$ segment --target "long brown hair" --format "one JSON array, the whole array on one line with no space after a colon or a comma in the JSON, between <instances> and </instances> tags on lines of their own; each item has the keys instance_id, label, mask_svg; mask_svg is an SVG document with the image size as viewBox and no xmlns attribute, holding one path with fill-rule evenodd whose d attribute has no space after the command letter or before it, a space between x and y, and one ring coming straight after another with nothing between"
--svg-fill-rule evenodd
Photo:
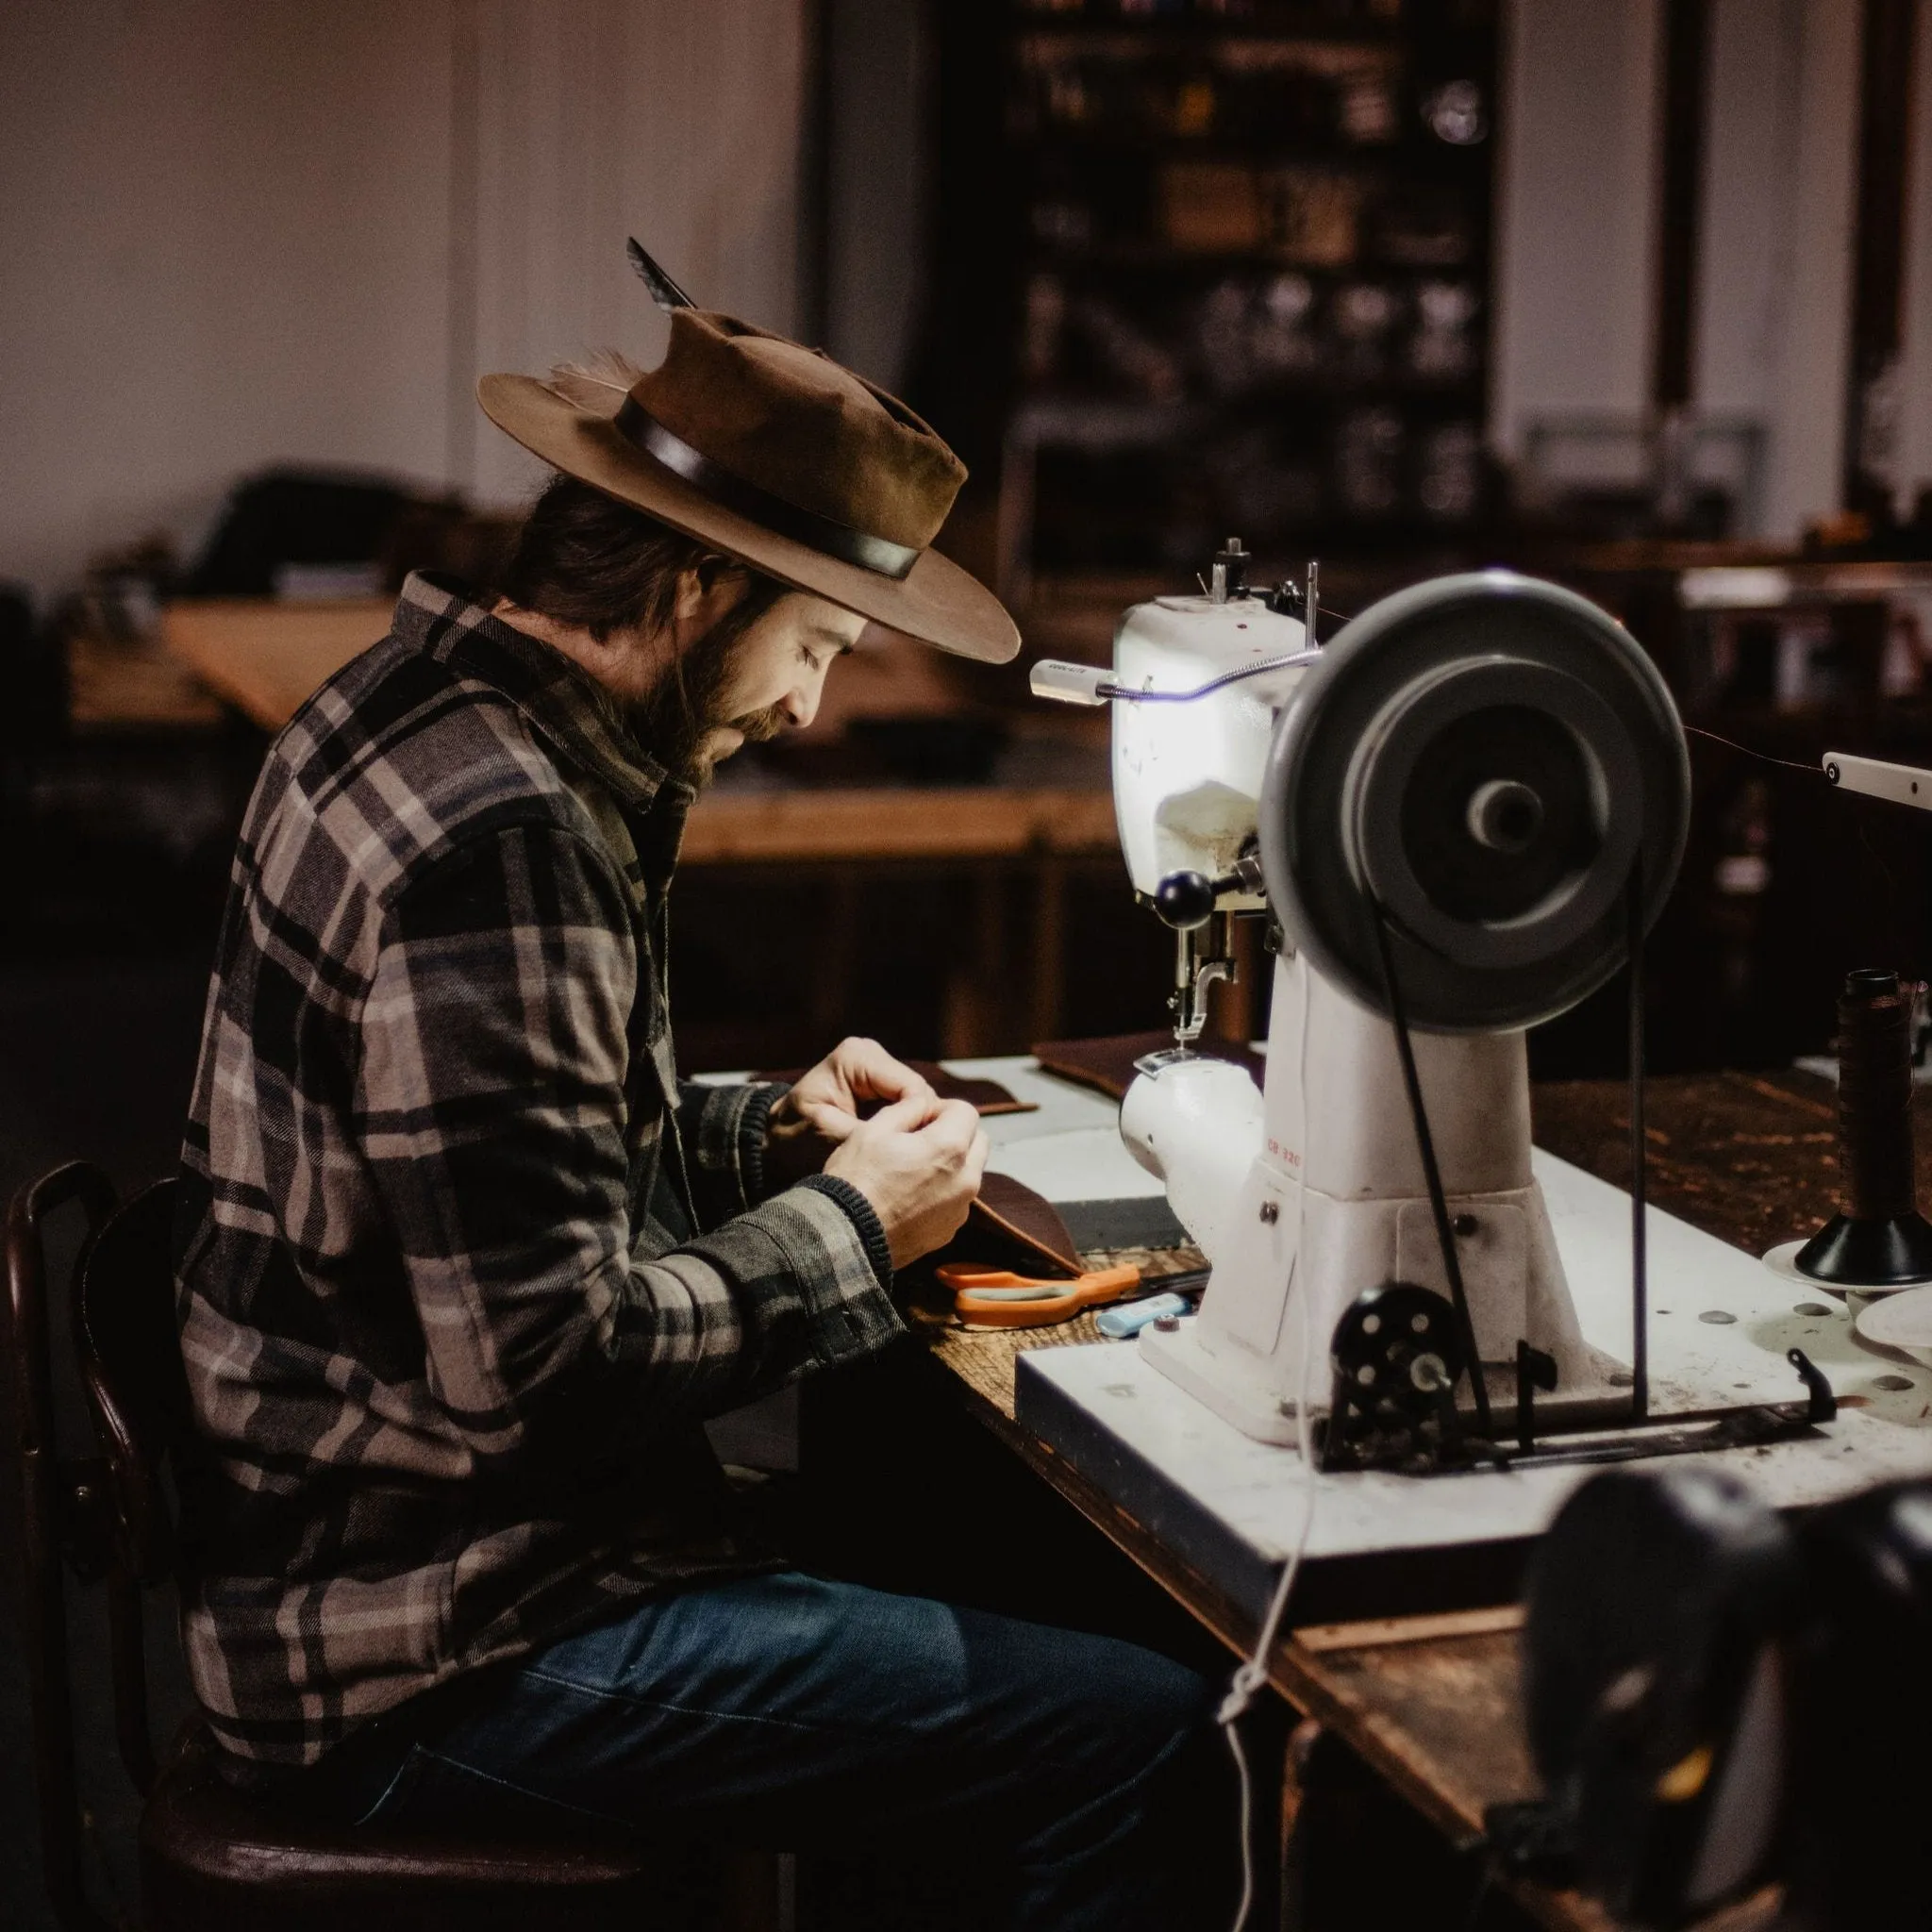
<instances>
[{"instance_id":1,"label":"long brown hair","mask_svg":"<svg viewBox=\"0 0 1932 1932\"><path fill-rule=\"evenodd\" d=\"M616 708L615 714L643 748L675 774L700 783L709 774L692 760L707 727L724 721L711 715L728 680L731 654L740 638L784 596L791 588L568 475L558 475L533 505L496 587L499 594L523 609L587 631L601 642L624 629L661 632L672 625L680 577L690 570L705 583L737 575L747 580L747 591L642 700ZM746 737L770 736L775 725L747 724Z\"/></svg>"},{"instance_id":2,"label":"long brown hair","mask_svg":"<svg viewBox=\"0 0 1932 1932\"><path fill-rule=\"evenodd\" d=\"M662 630L673 619L679 578L691 570L708 582L711 575L741 575L750 589L727 618L736 635L762 616L788 591L785 585L577 479L559 473L533 504L496 586L500 594L521 608L587 631L600 642L625 629Z\"/></svg>"}]
</instances>

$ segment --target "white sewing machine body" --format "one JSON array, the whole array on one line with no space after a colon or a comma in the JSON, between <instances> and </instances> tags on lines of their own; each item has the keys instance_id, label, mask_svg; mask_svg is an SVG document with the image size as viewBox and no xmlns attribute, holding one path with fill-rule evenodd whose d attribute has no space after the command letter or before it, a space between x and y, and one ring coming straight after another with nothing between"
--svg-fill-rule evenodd
<instances>
[{"instance_id":1,"label":"white sewing machine body","mask_svg":"<svg viewBox=\"0 0 1932 1932\"><path fill-rule=\"evenodd\" d=\"M1122 1136L1139 1162L1165 1179L1171 1206L1213 1264L1198 1317L1170 1331L1142 1330L1141 1347L1151 1361L1246 1434L1265 1441L1292 1441L1304 1388L1317 1411L1327 1407L1329 1339L1345 1309L1363 1290L1397 1279L1449 1292L1389 1022L1366 1011L1298 957L1275 960L1264 1093L1238 1065L1206 1058L1176 1059L1137 1079L1122 1106ZM1583 1340L1541 1189L1532 1174L1524 1035L1417 1035L1414 1044L1481 1361L1511 1374L1519 1338L1557 1360L1559 1395L1539 1406L1554 1420L1585 1406L1628 1403L1608 1378L1617 1367ZM1492 1399L1513 1403L1513 1382L1491 1376Z\"/></svg>"},{"instance_id":2,"label":"white sewing machine body","mask_svg":"<svg viewBox=\"0 0 1932 1932\"><path fill-rule=\"evenodd\" d=\"M1017 1421L1258 1619L1278 1610L1290 1576L1312 1622L1457 1607L1513 1596L1531 1543L1591 1466L1694 1456L1747 1474L1776 1507L1804 1507L1931 1466L1921 1381L1861 1357L1849 1322L1721 1241L1661 1212L1620 1190L1531 1148L1525 1037L1631 965L1632 1139L1641 1148L1641 941L1677 874L1688 827L1690 780L1681 724L1657 669L1613 618L1562 588L1499 572L1438 579L1386 597L1291 666L1255 653L1255 600L1241 596L1230 539L1209 596L1141 607L1121 623L1112 670L1047 660L1034 668L1038 694L1114 708L1116 806L1136 889L1178 936L1174 1049L1151 1053L1079 1172L1030 1141L1008 1170L1073 1200L1160 1188L1212 1265L1199 1313L1143 1326L1137 1341L1029 1352L1016 1365ZM1195 1052L1205 983L1234 956L1226 915L1251 908L1270 917L1271 1000L1265 1074ZM1312 608L1311 586L1270 602Z\"/></svg>"},{"instance_id":3,"label":"white sewing machine body","mask_svg":"<svg viewBox=\"0 0 1932 1932\"><path fill-rule=\"evenodd\" d=\"M1120 1130L1136 1160L1165 1182L1171 1205L1213 1265L1198 1317L1171 1330L1143 1329L1140 1344L1150 1361L1252 1438L1291 1441L1304 1390L1316 1411L1328 1407L1330 1339L1342 1313L1363 1291L1397 1279L1449 1292L1391 1026L1323 974L1287 931L1274 967L1264 1093L1233 1064L1185 1054L1155 1057L1124 1099ZM1480 1361L1505 1374L1488 1378L1493 1399L1512 1405L1518 1340L1556 1358L1558 1395L1541 1408L1552 1418L1627 1404L1627 1375L1583 1339L1541 1191L1532 1175L1524 1033L1415 1031L1413 1042ZM1136 891L1151 899L1162 879L1182 869L1220 876L1257 842L1265 766L1279 716L1307 671L1296 665L1264 673L1187 703L1116 702L1113 714L1114 791L1121 840ZM1252 599L1171 597L1130 609L1116 630L1114 683L1124 691L1193 691L1241 665L1302 649L1304 626ZM1224 892L1218 910L1261 908L1260 893Z\"/></svg>"},{"instance_id":4,"label":"white sewing machine body","mask_svg":"<svg viewBox=\"0 0 1932 1932\"><path fill-rule=\"evenodd\" d=\"M1113 788L1120 841L1134 891L1151 900L1162 877L1188 868L1212 876L1225 873L1256 832L1257 802L1279 705L1302 675L1299 666L1251 676L1187 703L1116 703L1112 714ZM1129 690L1183 693L1229 673L1305 651L1307 635L1300 620L1272 612L1260 600L1170 595L1129 609L1117 627L1114 645L1115 683ZM1260 907L1258 894L1231 901L1241 908Z\"/></svg>"}]
</instances>

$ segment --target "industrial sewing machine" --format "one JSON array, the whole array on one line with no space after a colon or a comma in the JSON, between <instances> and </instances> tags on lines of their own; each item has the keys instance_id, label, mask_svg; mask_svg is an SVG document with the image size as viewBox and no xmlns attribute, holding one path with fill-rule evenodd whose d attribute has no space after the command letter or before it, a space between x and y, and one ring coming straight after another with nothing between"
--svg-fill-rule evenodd
<instances>
[{"instance_id":1,"label":"industrial sewing machine","mask_svg":"<svg viewBox=\"0 0 1932 1932\"><path fill-rule=\"evenodd\" d=\"M1813 1927L1877 1924L1871 1901L1919 1895L1899 1858L1920 1787L1892 1779L1875 1805L1841 1771L1899 1710L1925 1704L1932 1439L1912 1380L1879 1376L1840 1411L1792 1324L1846 1368L1851 1328L1766 1263L1644 1207L1641 952L1685 846L1690 780L1680 723L1656 670L1618 624L1573 593L1500 571L1439 579L1388 598L1316 646L1317 579L1250 597L1231 541L1199 597L1158 598L1122 618L1111 667L1036 666L1040 693L1112 707L1116 813L1133 888L1175 932L1174 1046L1146 1056L1121 1106L1120 1133L1213 1264L1200 1312L1120 1343L1039 1351L1017 1364L1018 1419L1191 1567L1256 1616L1264 1653L1290 1600L1307 1622L1495 1602L1517 1593L1530 1549L1526 1714L1549 1801L1491 1818L1492 1839L1531 1858L1572 1850L1589 1885L1649 1924L1679 1924L1776 1876ZM1631 966L1630 1197L1531 1148L1524 1031L1603 985ZM1273 968L1265 1079L1198 1050L1209 986L1236 971L1231 920L1265 919ZM1906 1141L1902 1196L1809 1243L1885 1267L1841 1283L1921 1281ZM1828 754L1829 781L1923 805L1932 774ZM1651 1315L1673 1318L1660 1349L1659 1416L1648 1407ZM1663 1306L1649 1298L1647 1243L1655 1242ZM1589 1463L1631 1463L1580 1490ZM1895 1093L1910 1091L1900 1020ZM1806 1397L1779 1399L1794 1368Z\"/></svg>"},{"instance_id":2,"label":"industrial sewing machine","mask_svg":"<svg viewBox=\"0 0 1932 1932\"><path fill-rule=\"evenodd\" d=\"M1671 889L1687 832L1690 770L1674 705L1648 658L1606 612L1560 588L1500 571L1436 579L1383 600L1323 648L1312 641L1318 572L1265 596L1247 592L1241 546L1230 539L1200 596L1162 597L1125 613L1110 671L1048 662L1034 670L1040 695L1113 706L1113 775L1120 836L1134 888L1176 932L1175 1047L1144 1058L1121 1108L1121 1133L1213 1265L1198 1317L1142 1331L1144 1354L1166 1375L1256 1441L1288 1443L1318 1414L1325 1467L1444 1467L1494 1449L1506 1407L1521 1453L1542 1432L1648 1422L1641 1209L1636 1213L1633 1358L1624 1362L1585 1341L1531 1154L1524 1029L1585 998L1630 959ZM1264 1089L1241 1067L1195 1052L1210 984L1233 971L1230 920L1265 917L1274 963ZM1700 1439L1602 1445L1604 1457L1697 1446L1807 1425L1829 1407L1824 1380L1798 1356L1807 1401L1741 1409Z\"/></svg>"}]
</instances>

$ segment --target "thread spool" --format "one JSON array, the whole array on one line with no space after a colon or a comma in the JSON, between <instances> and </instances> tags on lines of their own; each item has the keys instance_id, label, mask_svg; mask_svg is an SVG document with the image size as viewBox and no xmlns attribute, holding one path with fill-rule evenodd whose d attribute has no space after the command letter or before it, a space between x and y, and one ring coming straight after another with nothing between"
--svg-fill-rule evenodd
<instances>
[{"instance_id":1,"label":"thread spool","mask_svg":"<svg viewBox=\"0 0 1932 1932\"><path fill-rule=\"evenodd\" d=\"M1850 973L1839 1003L1839 1123L1841 1166L1840 1208L1854 1220L1886 1220L1915 1211L1914 1139L1911 1114L1910 1002L1896 974L1869 969Z\"/></svg>"},{"instance_id":2,"label":"thread spool","mask_svg":"<svg viewBox=\"0 0 1932 1932\"><path fill-rule=\"evenodd\" d=\"M1841 1210L1799 1251L1793 1264L1801 1274L1846 1290L1901 1287L1932 1279L1932 1226L1916 1210L1911 1023L1913 991L1895 972L1862 968L1848 974L1839 1002L1839 1120Z\"/></svg>"}]
</instances>

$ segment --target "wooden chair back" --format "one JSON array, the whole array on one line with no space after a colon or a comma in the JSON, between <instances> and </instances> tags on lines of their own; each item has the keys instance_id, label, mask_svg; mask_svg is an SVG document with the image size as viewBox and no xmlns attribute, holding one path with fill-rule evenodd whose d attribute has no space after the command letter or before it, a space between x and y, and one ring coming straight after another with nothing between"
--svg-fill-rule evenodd
<instances>
[{"instance_id":1,"label":"wooden chair back","mask_svg":"<svg viewBox=\"0 0 1932 1932\"><path fill-rule=\"evenodd\" d=\"M172 1574L175 1556L174 1515L163 1481L163 1471L192 1431L192 1407L177 1332L172 1250L172 1223L180 1183L172 1179L153 1185L118 1211L99 1231L83 1259L71 1311L81 1376L108 1467L114 1517L130 1574L141 1583L157 1583Z\"/></svg>"},{"instance_id":2,"label":"wooden chair back","mask_svg":"<svg viewBox=\"0 0 1932 1932\"><path fill-rule=\"evenodd\" d=\"M74 1754L74 1701L66 1642L65 1575L107 1583L116 1734L122 1761L145 1800L141 1843L145 1923L156 1932L325 1932L351 1923L373 1932L472 1932L538 1924L559 1932L641 1932L691 1923L693 1874L717 1869L688 1849L637 1844L571 1821L533 1833L374 1835L263 1807L230 1790L211 1768L206 1732L192 1728L162 1772L152 1751L142 1625L142 1589L173 1574L177 1543L168 1482L192 1480L192 1415L175 1320L171 1233L179 1183L159 1182L117 1210L112 1187L98 1168L75 1162L19 1191L6 1230L8 1291L0 1393L13 1480L0 1483L5 1530L19 1557L46 1887L62 1932L113 1932L84 1897L82 1811ZM62 1459L57 1446L45 1223L76 1203L88 1229L71 1281L72 1337L99 1455ZM769 1932L778 1907L771 1859L755 1856L725 1862L721 1877L742 1909L733 1923Z\"/></svg>"},{"instance_id":3,"label":"wooden chair back","mask_svg":"<svg viewBox=\"0 0 1932 1932\"><path fill-rule=\"evenodd\" d=\"M66 1638L65 1570L96 1576L106 1568L105 1467L97 1458L63 1458L57 1439L46 1255L46 1223L63 1208L78 1205L88 1229L79 1265L115 1207L114 1190L98 1167L75 1161L18 1191L8 1211L4 1387L8 1399L5 1443L13 1465L6 1485L10 1548L16 1552L45 1884L58 1918L68 1932L108 1932L86 1900L82 1884L81 1808L74 1757L73 1690Z\"/></svg>"},{"instance_id":4,"label":"wooden chair back","mask_svg":"<svg viewBox=\"0 0 1932 1932\"><path fill-rule=\"evenodd\" d=\"M141 1591L172 1575L176 1551L175 1519L166 1486L169 1466L192 1430L192 1411L175 1318L171 1227L180 1183L170 1178L147 1188L101 1224L81 1257L70 1307L76 1357L103 1462L110 1653L117 1740L124 1765L143 1797L151 1791L157 1772L149 1719Z\"/></svg>"}]
</instances>

